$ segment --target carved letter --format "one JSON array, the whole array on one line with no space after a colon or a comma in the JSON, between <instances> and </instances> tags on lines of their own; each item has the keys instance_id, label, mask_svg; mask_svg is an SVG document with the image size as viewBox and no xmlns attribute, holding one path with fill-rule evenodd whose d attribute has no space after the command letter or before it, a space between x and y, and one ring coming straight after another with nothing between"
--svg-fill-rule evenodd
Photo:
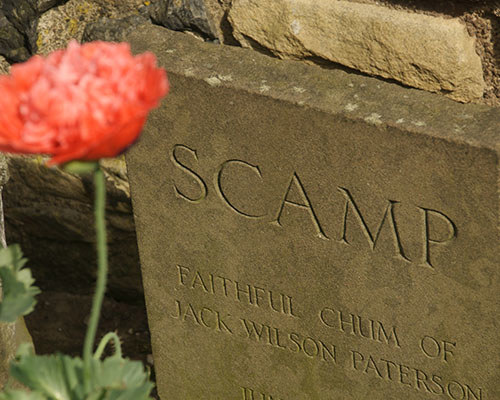
<instances>
[{"instance_id":1,"label":"carved letter","mask_svg":"<svg viewBox=\"0 0 500 400\"><path fill-rule=\"evenodd\" d=\"M401 242L394 214L393 205L398 203L397 201L389 200L381 221L374 235L370 231L360 211L348 189L340 187L338 189L346 198L345 210L344 214L343 227L341 242L348 244L349 243L346 237L347 231L347 219L350 204L361 226L361 228L369 243L372 250L374 250L382 228L387 217L389 217L389 222L391 226L393 235L395 250L398 256L404 260L410 262L412 261L405 255Z\"/></svg>"},{"instance_id":2,"label":"carved letter","mask_svg":"<svg viewBox=\"0 0 500 400\"><path fill-rule=\"evenodd\" d=\"M177 196L186 200L193 203L198 203L205 199L207 195L207 186L201 177L195 172L191 169L184 165L178 160L177 156L178 150L183 149L187 151L195 157L193 158L197 161L198 160L196 151L184 145L176 144L173 148L171 159L175 166L185 172L194 179L199 186L201 192L198 198L191 198L180 192L174 182L174 190Z\"/></svg>"},{"instance_id":3,"label":"carved letter","mask_svg":"<svg viewBox=\"0 0 500 400\"><path fill-rule=\"evenodd\" d=\"M253 390L245 387L241 387L242 390L243 400L254 400L254 398L253 394L254 394Z\"/></svg>"},{"instance_id":4,"label":"carved letter","mask_svg":"<svg viewBox=\"0 0 500 400\"><path fill-rule=\"evenodd\" d=\"M454 222L447 216L443 213L439 211L422 207L418 207L423 211L424 221L424 250L423 248L424 259L423 261L426 266L433 268L430 258L430 244L444 244L454 239L457 235L457 228ZM441 238L432 237L430 230L429 223L429 215L434 215L440 218L446 222L449 227L449 234L447 237Z\"/></svg>"},{"instance_id":5,"label":"carved letter","mask_svg":"<svg viewBox=\"0 0 500 400\"><path fill-rule=\"evenodd\" d=\"M298 176L295 171L293 174L282 202L276 219L270 222L282 227L280 219L285 206L287 204L308 210L313 224L317 233L318 237L325 240L329 240L323 229L320 224L315 212L302 184ZM296 187L298 189L303 202L304 203L298 203L294 201L288 200L288 196L292 188L293 183Z\"/></svg>"},{"instance_id":6,"label":"carved letter","mask_svg":"<svg viewBox=\"0 0 500 400\"><path fill-rule=\"evenodd\" d=\"M221 180L222 172L226 166L232 163L245 165L252 169L261 179L262 177L261 171L258 166L254 165L242 160L233 159L225 161L219 168L219 171L217 175L217 182L216 186L218 190L218 192L221 197L232 210L239 214L249 218L262 218L267 214L260 215L250 214L238 209L231 203L222 189Z\"/></svg>"}]
</instances>

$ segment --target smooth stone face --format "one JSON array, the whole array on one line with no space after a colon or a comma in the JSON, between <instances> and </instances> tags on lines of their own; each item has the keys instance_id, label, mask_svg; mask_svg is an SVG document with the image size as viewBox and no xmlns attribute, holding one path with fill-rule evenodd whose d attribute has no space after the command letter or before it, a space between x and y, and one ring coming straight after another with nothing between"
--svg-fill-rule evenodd
<instances>
[{"instance_id":1,"label":"smooth stone face","mask_svg":"<svg viewBox=\"0 0 500 400\"><path fill-rule=\"evenodd\" d=\"M128 37L135 52L153 51L170 75L171 93L150 117L140 142L129 151L127 158L160 398L172 400L199 399L320 399L452 399L483 400L500 398L500 334L497 321L500 310L498 227L498 133L500 122L498 110L483 106L458 104L442 97L335 70L326 70L292 61L275 60L248 50L212 45L157 27L143 26Z\"/></svg>"}]
</instances>

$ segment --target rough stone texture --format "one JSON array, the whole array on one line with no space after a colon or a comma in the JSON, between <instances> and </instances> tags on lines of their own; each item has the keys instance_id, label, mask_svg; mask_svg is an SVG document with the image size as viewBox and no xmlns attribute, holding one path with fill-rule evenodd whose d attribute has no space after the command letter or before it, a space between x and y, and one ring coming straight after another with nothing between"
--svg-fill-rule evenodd
<instances>
[{"instance_id":1,"label":"rough stone texture","mask_svg":"<svg viewBox=\"0 0 500 400\"><path fill-rule=\"evenodd\" d=\"M50 169L44 166L41 159L20 157L9 157L9 164L11 178L4 190L4 201L6 220L7 241L11 243L20 243L32 269L34 276L42 290L54 290L55 282L65 282L67 287L72 289L73 293L86 294L93 290L93 282L96 270L94 241L93 202L93 184L90 177L83 178L55 169ZM124 161L108 160L103 164L107 177L107 220L111 274L108 289L108 295L119 300L125 299L130 303L141 301L142 291L135 233Z\"/></svg>"},{"instance_id":2,"label":"rough stone texture","mask_svg":"<svg viewBox=\"0 0 500 400\"><path fill-rule=\"evenodd\" d=\"M25 61L29 56L29 52L25 45L24 37L7 18L4 13L0 9L0 54L12 62L18 62Z\"/></svg>"},{"instance_id":3,"label":"rough stone texture","mask_svg":"<svg viewBox=\"0 0 500 400\"><path fill-rule=\"evenodd\" d=\"M68 2L58 7L51 9L42 15L38 21L37 34L37 45L39 54L47 54L54 50L66 47L71 38L81 41L85 28L88 23L94 22L103 17L120 19L130 15L138 15L142 1L136 0L69 0Z\"/></svg>"},{"instance_id":4,"label":"rough stone texture","mask_svg":"<svg viewBox=\"0 0 500 400\"><path fill-rule=\"evenodd\" d=\"M9 379L9 374L10 362L14 360L19 345L23 343L32 343L32 339L27 329L23 318L19 318L15 323L8 324L6 323L0 323L0 387L2 389ZM21 385L13 380L11 387L20 387Z\"/></svg>"},{"instance_id":5,"label":"rough stone texture","mask_svg":"<svg viewBox=\"0 0 500 400\"><path fill-rule=\"evenodd\" d=\"M205 9L206 9L208 18L214 28L213 37L217 39L222 43L226 43L228 41L226 40L227 32L226 31L228 27L227 20L227 14L224 9L224 5L218 0L204 0Z\"/></svg>"},{"instance_id":6,"label":"rough stone texture","mask_svg":"<svg viewBox=\"0 0 500 400\"><path fill-rule=\"evenodd\" d=\"M465 22L471 35L476 37L476 50L481 58L486 86L484 97L486 103L498 106L500 105L500 55L500 2L493 0L450 0L446 1L420 0L353 0L359 2L365 2L381 4L385 6L407 11L441 16L448 18L453 17L459 18Z\"/></svg>"},{"instance_id":7,"label":"rough stone texture","mask_svg":"<svg viewBox=\"0 0 500 400\"><path fill-rule=\"evenodd\" d=\"M148 22L148 19L142 15L130 15L130 16L120 19L101 18L100 20L87 24L82 37L82 42L88 42L96 40L101 40L117 42L123 41L127 34L134 30L137 26Z\"/></svg>"},{"instance_id":8,"label":"rough stone texture","mask_svg":"<svg viewBox=\"0 0 500 400\"><path fill-rule=\"evenodd\" d=\"M63 4L69 0L37 0L37 9L39 13L41 13L45 12L50 9L59 5Z\"/></svg>"},{"instance_id":9,"label":"rough stone texture","mask_svg":"<svg viewBox=\"0 0 500 400\"><path fill-rule=\"evenodd\" d=\"M481 98L485 89L481 60L475 51L475 40L469 36L465 25L456 19L446 19L418 14L411 14L374 5L324 0L312 2L308 0L275 0L268 2L253 0L235 0L229 14L235 37L245 47L262 47L283 58L303 58L328 60L368 73L399 81L407 85L435 92L443 92L453 99L466 102Z\"/></svg>"},{"instance_id":10,"label":"rough stone texture","mask_svg":"<svg viewBox=\"0 0 500 400\"><path fill-rule=\"evenodd\" d=\"M2 190L4 185L8 182L9 178L10 178L9 173L6 156L2 153L0 153L0 190ZM3 211L1 210L0 210L1 213Z\"/></svg>"},{"instance_id":11,"label":"rough stone texture","mask_svg":"<svg viewBox=\"0 0 500 400\"><path fill-rule=\"evenodd\" d=\"M485 94L484 98L487 103L493 105L500 106L500 3L498 3L495 11L491 12L479 10L467 13L462 18L474 29L471 29L477 37L477 44L476 49L482 60L484 76L486 85Z\"/></svg>"},{"instance_id":12,"label":"rough stone texture","mask_svg":"<svg viewBox=\"0 0 500 400\"><path fill-rule=\"evenodd\" d=\"M4 57L0 56L0 74L8 74L10 71L10 65Z\"/></svg>"},{"instance_id":13,"label":"rough stone texture","mask_svg":"<svg viewBox=\"0 0 500 400\"><path fill-rule=\"evenodd\" d=\"M34 0L0 0L1 6L3 11L7 16L9 20L15 27L19 32L25 32L29 31L32 27L32 22L36 19L37 13L37 9Z\"/></svg>"},{"instance_id":14,"label":"rough stone texture","mask_svg":"<svg viewBox=\"0 0 500 400\"><path fill-rule=\"evenodd\" d=\"M224 13L219 3L215 0L158 0L152 4L151 17L155 23L174 30L194 30L209 38L223 41L224 35L220 26Z\"/></svg>"},{"instance_id":15,"label":"rough stone texture","mask_svg":"<svg viewBox=\"0 0 500 400\"><path fill-rule=\"evenodd\" d=\"M8 20L13 26L22 38L22 48L25 50L19 49L20 53L16 53L14 58L6 55L8 59L17 62L26 60L33 52L36 45L34 39L38 14L35 0L0 0L2 13L3 12ZM17 38L15 43L19 43L19 38Z\"/></svg>"},{"instance_id":16,"label":"rough stone texture","mask_svg":"<svg viewBox=\"0 0 500 400\"><path fill-rule=\"evenodd\" d=\"M208 44L162 28L143 25L128 37L135 52L153 51L168 70L172 91L150 117L140 142L129 151L127 159L160 398L176 400L264 398L329 400L446 399L500 399L500 336L496 319L500 311L499 184L499 110L482 105L465 105L437 95L338 70L328 70L289 60L278 60L244 49Z\"/></svg>"}]
</instances>

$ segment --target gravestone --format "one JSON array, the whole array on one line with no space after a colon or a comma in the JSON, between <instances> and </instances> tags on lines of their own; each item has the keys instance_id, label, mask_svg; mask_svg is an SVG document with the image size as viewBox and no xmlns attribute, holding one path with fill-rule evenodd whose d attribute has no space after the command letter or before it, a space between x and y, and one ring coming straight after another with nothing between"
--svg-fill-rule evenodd
<instances>
[{"instance_id":1,"label":"gravestone","mask_svg":"<svg viewBox=\"0 0 500 400\"><path fill-rule=\"evenodd\" d=\"M162 399L301 400L500 399L500 260L498 244L499 205L499 111L484 105L462 105L439 96L339 70L270 58L255 51L204 43L186 35L144 25L128 36L134 52L153 51L170 74L171 92L159 108L152 113L139 143L129 151L127 158L159 393Z\"/></svg>"}]
</instances>

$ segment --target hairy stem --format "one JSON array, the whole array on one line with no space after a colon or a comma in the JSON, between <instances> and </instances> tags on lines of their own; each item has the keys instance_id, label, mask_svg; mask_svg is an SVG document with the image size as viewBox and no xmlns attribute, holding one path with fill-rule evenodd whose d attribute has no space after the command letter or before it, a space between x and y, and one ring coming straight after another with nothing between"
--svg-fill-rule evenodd
<instances>
[{"instance_id":1,"label":"hairy stem","mask_svg":"<svg viewBox=\"0 0 500 400\"><path fill-rule=\"evenodd\" d=\"M85 338L83 353L85 386L87 390L90 390L92 355L96 334L99 319L106 286L108 266L107 253L107 245L105 219L105 199L106 195L105 180L104 175L101 169L98 167L94 173L95 195L94 211L95 213L96 233L98 264L97 280L89 322Z\"/></svg>"},{"instance_id":2,"label":"hairy stem","mask_svg":"<svg viewBox=\"0 0 500 400\"><path fill-rule=\"evenodd\" d=\"M118 336L115 332L108 332L101 340L94 354L94 359L99 360L106 347L109 342L113 342L114 350L115 351L114 356L121 358L122 356L121 344L120 340Z\"/></svg>"}]
</instances>

